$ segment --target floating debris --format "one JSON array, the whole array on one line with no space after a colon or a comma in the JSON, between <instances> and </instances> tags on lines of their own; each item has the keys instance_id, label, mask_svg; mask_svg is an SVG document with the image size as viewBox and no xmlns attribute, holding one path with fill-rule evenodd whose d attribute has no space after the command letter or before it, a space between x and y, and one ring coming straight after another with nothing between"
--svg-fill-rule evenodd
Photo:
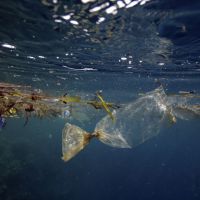
<instances>
[{"instance_id":1,"label":"floating debris","mask_svg":"<svg viewBox=\"0 0 200 200\"><path fill-rule=\"evenodd\" d=\"M131 148L141 144L150 139L158 135L162 126L166 124L175 124L178 118L183 120L187 120L200 117L200 106L199 102L200 96L193 92L181 91L177 94L166 94L162 86L150 92L141 94L137 100L130 102L121 106L115 104L104 100L101 91L99 91L95 94L95 98L90 100L83 99L79 96L71 96L67 94L58 97L47 95L42 90L32 90L30 86L24 86L6 83L0 83L0 130L5 127L8 118L15 117L24 117L25 121L24 125L27 125L30 117L45 118L59 117L67 120L74 117L83 119L84 110L81 110L77 116L72 113L78 108L82 108L89 106L95 109L102 109L108 114L98 122L93 132L89 133L76 125L73 125L67 122L62 132L62 158L65 162L72 158L88 145L93 138L96 138L105 144L113 147L122 148Z\"/></svg>"}]
</instances>

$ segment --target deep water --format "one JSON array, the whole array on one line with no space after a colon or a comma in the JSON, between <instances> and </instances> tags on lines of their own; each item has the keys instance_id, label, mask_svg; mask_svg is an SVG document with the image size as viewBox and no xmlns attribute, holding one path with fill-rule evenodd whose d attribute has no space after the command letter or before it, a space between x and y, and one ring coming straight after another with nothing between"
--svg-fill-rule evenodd
<instances>
[{"instance_id":1,"label":"deep water","mask_svg":"<svg viewBox=\"0 0 200 200\"><path fill-rule=\"evenodd\" d=\"M87 96L91 96L101 89L106 100L122 104L138 99L138 94L150 91L162 84L167 94L172 94L181 91L193 91L200 94L200 2L196 0L159 0L141 1L135 6L128 8L128 1L122 0L123 5L116 1L100 0L84 4L81 0L64 1L36 0L9 0L0 2L0 82L6 82L25 85L30 85L34 88L39 88L47 93L59 96L66 93ZM24 127L25 119L13 118L7 120L6 127L0 131L0 200L36 200L40 199L57 200L81 200L85 199L102 200L143 200L147 199L178 200L200 200L200 133L200 118L186 121L179 120L173 126L166 126L161 130L159 135L132 149L120 149L107 146L95 139L86 148L70 161L66 163L61 160L62 153L61 142L62 129L67 121L62 119L40 119L30 118L28 124ZM99 119L98 113L93 119L84 123L74 121L87 131L92 131ZM109 1L107 7L95 12L91 10ZM115 6L111 13L106 9L110 6Z\"/></svg>"}]
</instances>

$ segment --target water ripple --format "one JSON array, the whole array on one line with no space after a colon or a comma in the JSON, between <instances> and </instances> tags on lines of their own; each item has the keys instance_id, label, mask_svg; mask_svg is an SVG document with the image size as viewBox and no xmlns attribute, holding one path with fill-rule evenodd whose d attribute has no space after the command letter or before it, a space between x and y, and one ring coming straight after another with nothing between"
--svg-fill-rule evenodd
<instances>
[{"instance_id":1,"label":"water ripple","mask_svg":"<svg viewBox=\"0 0 200 200\"><path fill-rule=\"evenodd\" d=\"M4 73L7 72L7 77L11 77L18 78L26 76L33 76L35 82L41 80L41 76L65 78L70 73L103 73L128 73L152 76L164 75L198 76L200 71L200 34L198 30L198 26L200 21L200 3L195 0L191 1L190 7L186 1L180 3L171 1L168 5L166 0L156 1L132 0L106 1L103 0L95 1L84 0L73 3L70 1L52 1L48 0L36 1L23 0L19 2L10 0L8 4L0 3L1 16L0 21L1 28L0 35L0 64L1 78L4 79Z\"/></svg>"}]
</instances>

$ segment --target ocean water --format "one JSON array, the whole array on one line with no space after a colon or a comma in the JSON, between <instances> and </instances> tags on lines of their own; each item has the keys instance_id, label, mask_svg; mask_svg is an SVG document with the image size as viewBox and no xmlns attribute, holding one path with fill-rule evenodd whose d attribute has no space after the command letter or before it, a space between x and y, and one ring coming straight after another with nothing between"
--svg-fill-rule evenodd
<instances>
[{"instance_id":1,"label":"ocean water","mask_svg":"<svg viewBox=\"0 0 200 200\"><path fill-rule=\"evenodd\" d=\"M26 85L41 89L49 94L60 96L66 93L84 96L93 96L97 90L102 90L105 99L116 103L123 104L133 101L139 97L138 93L143 93L153 90L162 84L167 94L172 94L181 91L193 91L200 94L200 0L115 0L70 0L66 1L62 0L8 0L0 2L0 82L5 82ZM40 199L57 200L81 200L85 199L102 200L129 200L160 199L173 200L177 199L194 200L200 199L200 133L200 119L184 120L178 120L176 124L163 128L159 135L132 149L121 149L109 147L97 140L92 141L87 147L71 160L65 163L61 159L62 153L61 140L63 127L67 120L59 119L40 119L31 118L24 128L24 118L12 118L7 120L6 127L0 131L0 200L36 200ZM82 122L74 121L87 131L92 131L101 116L106 115L95 110L91 114L93 119Z\"/></svg>"}]
</instances>

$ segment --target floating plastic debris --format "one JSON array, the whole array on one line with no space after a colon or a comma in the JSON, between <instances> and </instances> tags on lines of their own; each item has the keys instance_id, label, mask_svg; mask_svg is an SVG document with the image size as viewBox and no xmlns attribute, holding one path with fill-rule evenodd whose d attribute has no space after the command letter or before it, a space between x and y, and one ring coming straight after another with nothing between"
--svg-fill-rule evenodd
<instances>
[{"instance_id":1,"label":"floating plastic debris","mask_svg":"<svg viewBox=\"0 0 200 200\"><path fill-rule=\"evenodd\" d=\"M106 116L99 121L96 126L93 133L90 134L80 128L80 127L67 123L63 131L63 155L64 161L67 161L77 154L80 151L89 143L92 138L96 138L105 144L113 147L122 148L131 148L141 144L150 139L158 135L162 126L166 123L172 124L176 123L176 117L182 119L189 119L191 115L196 117L200 117L200 105L189 105L191 98L200 98L200 97L196 96L190 97L178 96L178 99L176 96L172 95L167 96L161 86L155 90L151 92L145 94L141 97L135 101L129 103L118 109L113 111L112 115L115 120L113 121L109 116Z\"/></svg>"},{"instance_id":2,"label":"floating plastic debris","mask_svg":"<svg viewBox=\"0 0 200 200\"><path fill-rule=\"evenodd\" d=\"M89 142L89 141L92 137L93 136L89 134L78 127L67 123L64 128L62 132L62 152L63 154L62 159L65 161L67 161L76 155L80 151L85 148L85 147Z\"/></svg>"},{"instance_id":3,"label":"floating plastic debris","mask_svg":"<svg viewBox=\"0 0 200 200\"><path fill-rule=\"evenodd\" d=\"M195 118L200 118L200 103L199 105L200 96L194 92L181 91L177 94L166 94L162 86L152 91L145 94L140 94L138 99L120 106L110 102L106 102L103 98L101 90L96 93L96 97L90 100L81 98L80 96L71 96L66 93L66 94L57 97L48 95L39 90L31 90L31 86L24 86L6 83L0 83L0 130L5 126L8 118L17 117L25 117L25 125L27 124L30 117L45 118L59 117L68 120L69 118L80 119L80 121L84 121L87 117L84 112L85 110L80 108L91 107L95 109L102 109L108 114L96 124L93 132L89 133L86 131L75 125L70 124L67 122L62 132L62 146L63 160L68 161L88 145L92 138L96 138L103 143L112 147L123 148L130 148L135 147L158 135L162 127L167 124L175 124L178 119L187 120ZM90 113L93 117L95 113Z\"/></svg>"}]
</instances>

